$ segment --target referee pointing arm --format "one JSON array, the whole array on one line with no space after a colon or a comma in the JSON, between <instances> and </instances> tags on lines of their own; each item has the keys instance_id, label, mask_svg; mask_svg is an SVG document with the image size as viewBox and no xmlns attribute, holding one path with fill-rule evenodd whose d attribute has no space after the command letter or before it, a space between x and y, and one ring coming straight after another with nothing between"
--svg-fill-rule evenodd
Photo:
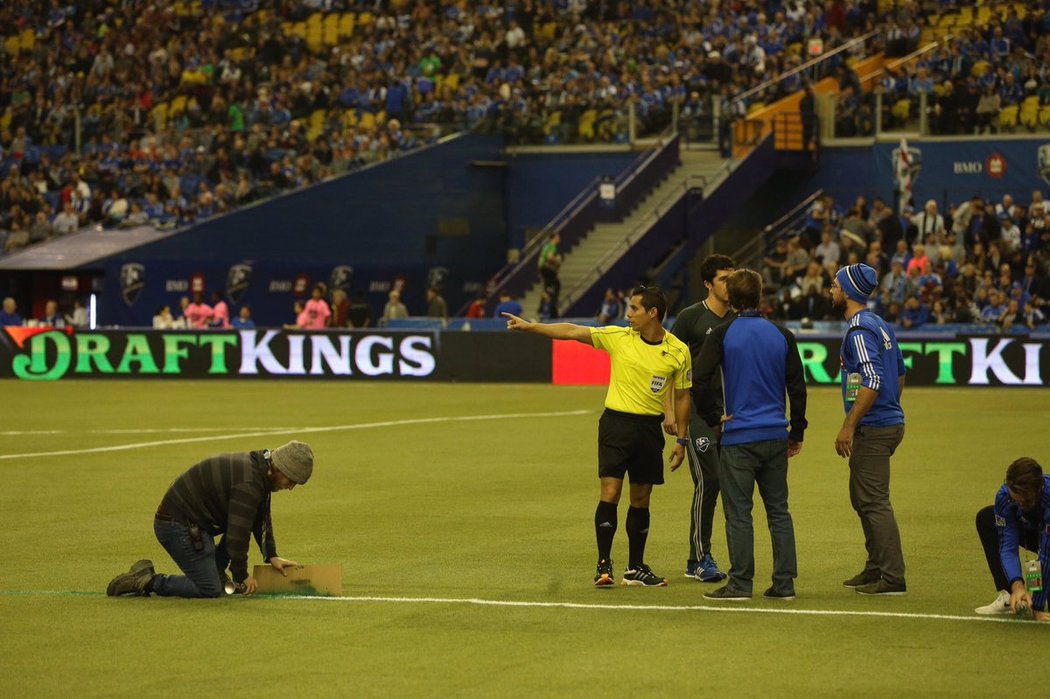
<instances>
[{"instance_id":1,"label":"referee pointing arm","mask_svg":"<svg viewBox=\"0 0 1050 699\"><path fill-rule=\"evenodd\" d=\"M630 503L626 523L629 542L629 564L623 575L623 584L651 587L667 586L667 580L654 574L644 562L644 551L650 523L649 501L653 486L664 483L662 455L664 440L661 429L664 395L675 387L675 414L678 439L669 460L672 471L683 462L691 403L688 390L691 386L691 359L688 347L661 326L667 304L663 293L656 287L639 286L631 291L626 315L630 327L611 326L592 328L567 323L537 324L505 312L508 330L534 333L555 339L575 340L609 352L611 359L611 378L599 426L598 449L600 496L595 515L598 562L594 583L597 588L614 585L611 551L617 524L617 509L625 475L630 477Z\"/></svg>"}]
</instances>

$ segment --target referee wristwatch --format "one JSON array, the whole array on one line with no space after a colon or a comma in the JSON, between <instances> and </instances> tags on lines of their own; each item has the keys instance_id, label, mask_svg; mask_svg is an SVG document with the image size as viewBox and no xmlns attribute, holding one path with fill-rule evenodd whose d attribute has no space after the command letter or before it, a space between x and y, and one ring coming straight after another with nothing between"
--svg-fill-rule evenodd
<instances>
[{"instance_id":1,"label":"referee wristwatch","mask_svg":"<svg viewBox=\"0 0 1050 699\"><path fill-rule=\"evenodd\" d=\"M679 445L683 446L687 446L689 443L689 438L685 437L678 437L675 442Z\"/></svg>"}]
</instances>

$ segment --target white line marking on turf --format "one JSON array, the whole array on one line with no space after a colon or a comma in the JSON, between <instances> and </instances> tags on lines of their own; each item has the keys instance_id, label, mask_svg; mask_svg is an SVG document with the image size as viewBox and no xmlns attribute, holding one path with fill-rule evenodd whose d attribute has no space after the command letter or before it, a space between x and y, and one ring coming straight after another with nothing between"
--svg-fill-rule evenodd
<instances>
[{"instance_id":1,"label":"white line marking on turf","mask_svg":"<svg viewBox=\"0 0 1050 699\"><path fill-rule=\"evenodd\" d=\"M46 435L61 434L139 434L162 433L188 433L221 432L233 429L259 431L279 431L296 429L288 427L201 427L199 428L153 428L121 429L98 429L81 431L75 430L35 430L13 431L0 431L0 436Z\"/></svg>"},{"instance_id":2,"label":"white line marking on turf","mask_svg":"<svg viewBox=\"0 0 1050 699\"><path fill-rule=\"evenodd\" d=\"M280 434L300 434L356 430L398 426L511 419L576 416L592 413L592 409L548 412L493 414L484 415L418 418L343 425L270 429L262 428L245 432L188 438L170 439L93 448L16 454L0 454L0 460L112 452L173 445L222 440L269 436Z\"/></svg>"},{"instance_id":3,"label":"white line marking on turf","mask_svg":"<svg viewBox=\"0 0 1050 699\"><path fill-rule=\"evenodd\" d=\"M690 611L797 615L802 616L841 616L975 622L1018 623L1018 619L1011 617L969 616L960 615L869 611L797 609L729 606L695 605L660 605L614 604L556 602L536 602L512 600L492 600L477 598L386 597L368 596L316 596L280 595L274 599L339 602L368 602L402 604L461 604L479 606L599 610L667 611L680 612Z\"/></svg>"}]
</instances>

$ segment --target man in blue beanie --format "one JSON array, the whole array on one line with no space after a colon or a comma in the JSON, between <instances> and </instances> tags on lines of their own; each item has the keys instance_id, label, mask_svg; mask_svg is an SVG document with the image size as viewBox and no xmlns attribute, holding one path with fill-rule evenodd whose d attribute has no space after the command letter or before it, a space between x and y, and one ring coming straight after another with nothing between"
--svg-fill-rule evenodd
<instances>
[{"instance_id":1,"label":"man in blue beanie","mask_svg":"<svg viewBox=\"0 0 1050 699\"><path fill-rule=\"evenodd\" d=\"M861 521L868 557L863 571L842 583L862 595L894 596L906 594L905 571L899 531L889 497L890 459L904 437L904 416L900 401L905 381L903 358L892 328L867 307L868 300L879 284L874 269L864 263L842 267L837 273L830 290L833 308L842 311L849 324L841 346L842 386L846 418L834 444L839 457L849 458L851 502Z\"/></svg>"}]
</instances>

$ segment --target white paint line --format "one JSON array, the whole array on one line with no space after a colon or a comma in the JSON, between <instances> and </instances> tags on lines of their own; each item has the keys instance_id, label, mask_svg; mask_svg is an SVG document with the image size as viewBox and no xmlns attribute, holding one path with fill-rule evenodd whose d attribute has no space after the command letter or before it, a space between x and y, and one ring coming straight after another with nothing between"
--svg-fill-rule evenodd
<instances>
[{"instance_id":1,"label":"white paint line","mask_svg":"<svg viewBox=\"0 0 1050 699\"><path fill-rule=\"evenodd\" d=\"M513 600L491 600L476 598L384 597L368 596L312 596L280 595L274 599L305 601L410 604L432 604L535 608L547 608L593 610L622 610L668 612L714 612L793 615L802 616L893 618L921 620L1011 623L1018 623L1017 618L1002 616L974 616L899 612L778 608L736 606L739 602L729 603L734 606L692 605L655 605L517 601Z\"/></svg>"},{"instance_id":2,"label":"white paint line","mask_svg":"<svg viewBox=\"0 0 1050 699\"><path fill-rule=\"evenodd\" d=\"M164 433L189 433L222 432L231 430L272 431L292 430L297 428L285 427L211 427L188 428L153 428L121 429L52 430L0 431L0 436L46 435L63 434L141 434Z\"/></svg>"},{"instance_id":3,"label":"white paint line","mask_svg":"<svg viewBox=\"0 0 1050 699\"><path fill-rule=\"evenodd\" d=\"M591 410L497 414L466 416L419 418L356 424L325 426L270 429L258 429L245 432L188 438L170 439L82 449L14 454L0 454L0 460L76 455L112 452L174 445L223 440L270 436L281 434L301 434L357 430L399 426L511 419L576 416L592 413Z\"/></svg>"}]
</instances>

